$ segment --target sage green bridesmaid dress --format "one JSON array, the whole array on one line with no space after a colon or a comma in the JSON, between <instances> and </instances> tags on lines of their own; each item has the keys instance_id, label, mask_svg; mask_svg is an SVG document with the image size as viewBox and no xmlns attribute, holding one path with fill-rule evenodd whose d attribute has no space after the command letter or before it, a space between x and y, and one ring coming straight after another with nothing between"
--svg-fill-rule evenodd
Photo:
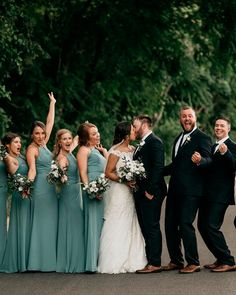
<instances>
[{"instance_id":1,"label":"sage green bridesmaid dress","mask_svg":"<svg viewBox=\"0 0 236 295\"><path fill-rule=\"evenodd\" d=\"M59 211L58 234L57 259L57 272L72 273L79 273L84 272L85 268L84 234L84 218L81 204L81 200L82 194L80 186L80 181L78 173L77 162L75 158L72 154L68 154L67 158L69 163L68 170L68 179L67 183L63 185L60 193L59 194Z\"/></svg>"},{"instance_id":2,"label":"sage green bridesmaid dress","mask_svg":"<svg viewBox=\"0 0 236 295\"><path fill-rule=\"evenodd\" d=\"M104 207L104 200L90 199L84 191L83 197L84 201L85 225L85 272L97 272L98 257L100 242L100 237L103 223ZM100 153L97 149L93 148L88 158L88 172L89 182L95 179L103 173L104 173L106 160Z\"/></svg>"},{"instance_id":3,"label":"sage green bridesmaid dress","mask_svg":"<svg viewBox=\"0 0 236 295\"><path fill-rule=\"evenodd\" d=\"M31 199L27 198L22 200L20 193L15 190L12 195L10 218L9 228L7 238L6 248L3 261L3 270L8 273L17 272L25 272L27 269L29 249L29 242L31 227ZM28 171L28 167L25 159L21 155L17 159L19 164L18 168L15 174L27 175Z\"/></svg>"},{"instance_id":4,"label":"sage green bridesmaid dress","mask_svg":"<svg viewBox=\"0 0 236 295\"><path fill-rule=\"evenodd\" d=\"M30 239L29 253L28 270L48 272L56 270L56 258L57 236L58 214L58 200L54 186L48 183L46 178L50 170L52 155L50 151L45 147L39 147L39 155L36 161L36 177L34 183L34 187L32 195L32 209L31 213L32 227Z\"/></svg>"},{"instance_id":5,"label":"sage green bridesmaid dress","mask_svg":"<svg viewBox=\"0 0 236 295\"><path fill-rule=\"evenodd\" d=\"M2 264L3 258L5 249L7 233L7 209L6 211L7 204L6 206L7 198L7 175L6 168L4 162L0 160L0 267Z\"/></svg>"}]
</instances>

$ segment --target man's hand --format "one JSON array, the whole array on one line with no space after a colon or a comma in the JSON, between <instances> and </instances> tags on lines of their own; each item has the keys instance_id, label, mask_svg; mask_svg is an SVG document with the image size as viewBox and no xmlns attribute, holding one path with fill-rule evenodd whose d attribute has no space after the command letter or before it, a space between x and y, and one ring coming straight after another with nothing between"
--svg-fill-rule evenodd
<instances>
[{"instance_id":1,"label":"man's hand","mask_svg":"<svg viewBox=\"0 0 236 295\"><path fill-rule=\"evenodd\" d=\"M228 149L226 145L223 143L221 145L220 144L218 149L220 153L221 155L222 153L222 155L226 153Z\"/></svg>"},{"instance_id":2,"label":"man's hand","mask_svg":"<svg viewBox=\"0 0 236 295\"><path fill-rule=\"evenodd\" d=\"M152 200L154 196L155 195L152 195L145 191L145 196L150 200Z\"/></svg>"},{"instance_id":3,"label":"man's hand","mask_svg":"<svg viewBox=\"0 0 236 295\"><path fill-rule=\"evenodd\" d=\"M199 165L201 161L201 157L200 153L196 152L195 151L191 158L192 162L198 165Z\"/></svg>"}]
</instances>

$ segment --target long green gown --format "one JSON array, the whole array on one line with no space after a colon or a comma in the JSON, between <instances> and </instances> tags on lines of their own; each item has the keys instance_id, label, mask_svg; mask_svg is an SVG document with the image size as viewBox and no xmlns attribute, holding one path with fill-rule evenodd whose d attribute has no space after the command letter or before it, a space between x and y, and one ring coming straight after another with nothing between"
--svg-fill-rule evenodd
<instances>
[{"instance_id":1,"label":"long green gown","mask_svg":"<svg viewBox=\"0 0 236 295\"><path fill-rule=\"evenodd\" d=\"M75 158L72 154L68 154L67 158L69 162L68 171L68 179L67 183L63 185L61 191L59 195L59 211L58 234L57 259L57 272L73 273L77 273L84 272L85 268L85 262L84 239L84 218L80 203L81 199L81 193L80 182L78 173L77 162Z\"/></svg>"},{"instance_id":2,"label":"long green gown","mask_svg":"<svg viewBox=\"0 0 236 295\"><path fill-rule=\"evenodd\" d=\"M85 192L83 195L84 202L85 222L85 271L90 272L97 272L98 255L100 243L100 237L103 223L104 207L104 200L90 199ZM106 161L104 157L100 154L98 150L94 148L91 152L88 158L88 172L89 182L95 179L103 173L104 173L105 165Z\"/></svg>"},{"instance_id":3,"label":"long green gown","mask_svg":"<svg viewBox=\"0 0 236 295\"><path fill-rule=\"evenodd\" d=\"M51 169L52 153L45 147L39 147L39 155L36 161L36 172L37 172L34 184L34 189L32 195L32 226L30 241L29 257L28 266L28 270L37 271L45 271L47 272L56 270L56 258L57 236L58 214L58 202L55 187L47 182L46 178Z\"/></svg>"},{"instance_id":4,"label":"long green gown","mask_svg":"<svg viewBox=\"0 0 236 295\"><path fill-rule=\"evenodd\" d=\"M31 214L31 200L28 198L22 199L18 191L14 191L12 195L10 218L9 228L7 238L6 248L3 260L3 270L8 273L15 272L23 272L27 270L28 259L29 249L29 242L31 227L30 212ZM19 173L22 175L27 175L28 169L27 163L23 157L21 155L17 158L19 166L15 174Z\"/></svg>"},{"instance_id":5,"label":"long green gown","mask_svg":"<svg viewBox=\"0 0 236 295\"><path fill-rule=\"evenodd\" d=\"M1 266L4 254L6 242L7 232L7 212L6 208L7 196L7 175L6 168L4 162L0 160L0 264Z\"/></svg>"}]
</instances>

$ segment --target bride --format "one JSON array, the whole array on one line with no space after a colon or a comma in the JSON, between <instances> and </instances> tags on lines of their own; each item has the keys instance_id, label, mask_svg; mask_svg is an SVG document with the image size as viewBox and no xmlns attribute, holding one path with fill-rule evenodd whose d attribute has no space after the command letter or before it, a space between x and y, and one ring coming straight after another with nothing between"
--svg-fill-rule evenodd
<instances>
[{"instance_id":1,"label":"bride","mask_svg":"<svg viewBox=\"0 0 236 295\"><path fill-rule=\"evenodd\" d=\"M110 179L110 186L105 195L105 202L104 223L101 235L98 265L98 272L103 273L118 274L116 273L134 272L138 269L143 268L147 263L145 252L145 246L144 241L137 218L133 197L131 190L134 184L133 182L121 183L118 181L120 180L116 172L120 166L123 158L132 159L134 147L129 145L130 141L135 140L135 132L131 123L127 122L121 122L116 126L113 147L109 150L110 154L108 160L105 173L106 177Z\"/></svg>"}]
</instances>

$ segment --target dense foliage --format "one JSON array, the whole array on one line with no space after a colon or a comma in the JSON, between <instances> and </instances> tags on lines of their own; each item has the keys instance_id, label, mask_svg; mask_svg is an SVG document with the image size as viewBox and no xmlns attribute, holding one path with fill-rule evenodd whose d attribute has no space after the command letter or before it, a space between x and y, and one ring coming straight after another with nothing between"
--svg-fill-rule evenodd
<instances>
[{"instance_id":1,"label":"dense foliage","mask_svg":"<svg viewBox=\"0 0 236 295\"><path fill-rule=\"evenodd\" d=\"M236 130L235 101L236 89L236 0L195 0L187 1L169 0L148 0L40 0L36 1L18 0L2 0L0 6L1 11L0 22L0 117L1 123L0 136L8 130L19 132L26 140L32 120L39 119L45 121L49 100L46 92L53 91L57 99L55 130L66 127L76 132L78 124L87 120L96 124L99 128L106 146L110 145L115 124L119 121L129 119L140 113L147 113L154 118L156 133L165 141L168 156L174 138L180 129L178 122L178 111L181 104L191 104L197 111L200 127L211 133L214 118L220 114L228 116L232 122L232 130Z\"/></svg>"}]
</instances>

